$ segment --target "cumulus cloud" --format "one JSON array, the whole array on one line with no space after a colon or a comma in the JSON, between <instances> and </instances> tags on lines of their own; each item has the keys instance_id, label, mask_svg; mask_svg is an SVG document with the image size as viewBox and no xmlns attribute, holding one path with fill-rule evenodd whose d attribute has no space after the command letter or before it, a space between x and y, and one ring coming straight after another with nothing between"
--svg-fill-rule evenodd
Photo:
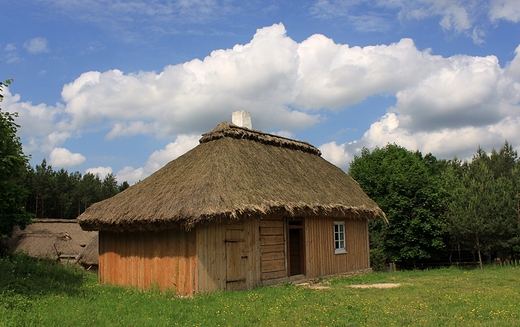
<instances>
[{"instance_id":1,"label":"cumulus cloud","mask_svg":"<svg viewBox=\"0 0 520 327\"><path fill-rule=\"evenodd\" d=\"M495 147L499 147L506 139L516 147L520 146L516 141L520 132L520 45L516 50L514 59L501 68L495 56L476 57L460 55L448 58L436 57L428 60L432 66L426 69L430 71L396 93L396 105L388 109L388 113L372 124L360 140L341 144L329 143L321 146L324 157L347 170L348 164L363 147L371 149L384 146L389 143L395 143L412 150L418 149L424 153L432 153L440 158L451 158L455 156L469 160L479 145L488 151Z\"/></svg>"},{"instance_id":2,"label":"cumulus cloud","mask_svg":"<svg viewBox=\"0 0 520 327\"><path fill-rule=\"evenodd\" d=\"M347 171L355 155L359 155L362 148L374 149L376 147L383 147L387 144L394 143L404 147L412 151L419 150L424 154L431 153L437 157L450 159L456 157L466 160L470 159L479 146L489 151L493 148L499 148L506 139L517 148L519 144L515 141L520 132L520 117L507 117L495 124L477 127L469 126L452 129L447 128L433 132L418 131L414 132L402 127L398 116L393 113L389 113L373 124L360 140L338 145L334 142L325 144L320 147L323 153L323 157Z\"/></svg>"},{"instance_id":3,"label":"cumulus cloud","mask_svg":"<svg viewBox=\"0 0 520 327\"><path fill-rule=\"evenodd\" d=\"M246 109L251 112L254 128L291 136L304 129L326 120L330 110L342 110L375 95L388 95L397 101L387 109L386 114L373 123L361 139L345 143L332 142L320 146L325 157L345 168L360 148L379 146L394 142L413 150L417 149L443 157L472 153L478 145L499 144L506 138L514 145L519 131L520 103L520 47L516 48L514 60L502 66L494 55L483 57L464 55L446 57L435 55L429 49L419 50L411 39L404 39L391 44L360 47L337 43L323 35L314 35L299 43L287 36L282 23L257 30L250 43L236 45L230 49L215 50L203 60L195 59L182 64L166 66L161 72L124 73L118 70L85 72L74 81L64 86L62 92L63 103L52 106L22 102L19 96L6 93L5 104L9 110L20 112L21 130L31 148L49 150L59 147L67 138L80 135L81 131L94 128L104 131L107 139L121 138L137 135L148 135L160 138L170 137L176 140L163 149L153 153L141 168L126 167L117 172L118 180L135 182L144 178L166 163L197 144L198 135L208 131L221 121L230 120L231 111Z\"/></svg>"},{"instance_id":4,"label":"cumulus cloud","mask_svg":"<svg viewBox=\"0 0 520 327\"><path fill-rule=\"evenodd\" d=\"M497 58L493 56L483 57L455 56L450 58L441 60L441 67L416 83L396 93L397 101L395 111L401 114L401 120L407 128L417 130L427 130L450 127L479 126L497 123L506 116L513 114L518 114L518 108L510 106L513 94L508 95L506 85L512 86L510 81L505 78L503 69L499 66Z\"/></svg>"},{"instance_id":5,"label":"cumulus cloud","mask_svg":"<svg viewBox=\"0 0 520 327\"><path fill-rule=\"evenodd\" d=\"M76 166L82 164L87 159L79 153L71 153L68 149L64 148L54 148L50 153L50 157L49 164L56 168L67 168Z\"/></svg>"},{"instance_id":6,"label":"cumulus cloud","mask_svg":"<svg viewBox=\"0 0 520 327\"><path fill-rule=\"evenodd\" d=\"M185 153L196 146L201 135L179 135L174 142L169 143L165 148L154 152L150 155L144 167L135 168L128 166L117 172L116 176L119 181L126 181L132 184L137 182L145 178L165 165L172 160L173 160Z\"/></svg>"},{"instance_id":7,"label":"cumulus cloud","mask_svg":"<svg viewBox=\"0 0 520 327\"><path fill-rule=\"evenodd\" d=\"M89 168L85 171L99 177L100 179L104 179L107 175L113 173L112 168L110 167L103 167L99 166L101 167L91 168Z\"/></svg>"},{"instance_id":8,"label":"cumulus cloud","mask_svg":"<svg viewBox=\"0 0 520 327\"><path fill-rule=\"evenodd\" d=\"M125 166L124 168L120 170L116 173L116 177L118 181L125 181L132 185L140 181L149 176L149 174L145 174L144 172L144 168L140 168L134 169L134 167L130 166Z\"/></svg>"},{"instance_id":9,"label":"cumulus cloud","mask_svg":"<svg viewBox=\"0 0 520 327\"><path fill-rule=\"evenodd\" d=\"M24 44L24 48L31 54L35 54L49 52L48 41L47 39L40 37L36 37L25 42Z\"/></svg>"},{"instance_id":10,"label":"cumulus cloud","mask_svg":"<svg viewBox=\"0 0 520 327\"><path fill-rule=\"evenodd\" d=\"M319 148L322 153L322 156L331 162L345 170L347 170L351 161L353 160L352 150L350 149L352 144L343 144L339 145L335 142L331 142L321 145Z\"/></svg>"},{"instance_id":11,"label":"cumulus cloud","mask_svg":"<svg viewBox=\"0 0 520 327\"><path fill-rule=\"evenodd\" d=\"M168 144L164 149L153 152L150 156L145 167L145 172L153 172L157 170L172 160L187 152L189 150L193 148L199 143L200 135L179 135L174 142Z\"/></svg>"},{"instance_id":12,"label":"cumulus cloud","mask_svg":"<svg viewBox=\"0 0 520 327\"><path fill-rule=\"evenodd\" d=\"M404 39L390 45L384 45L360 47L351 47L347 45L336 44L330 39L322 35L314 35L301 43L298 49L299 66L297 86L298 90L294 104L301 108L308 109L330 108L334 109L357 103L363 100L371 94L394 93L408 85L412 84L429 74L431 70L437 68L440 57L430 55L428 51L419 51L411 39Z\"/></svg>"},{"instance_id":13,"label":"cumulus cloud","mask_svg":"<svg viewBox=\"0 0 520 327\"><path fill-rule=\"evenodd\" d=\"M44 152L48 152L60 145L72 135L73 131L67 121L67 117L64 116L64 105L59 103L54 106L50 106L42 103L35 105L27 101L23 102L19 94L11 94L8 88L3 90L4 97L2 104L2 108L7 111L12 113L17 112L19 115L17 122L21 127L18 131L20 136L24 138L24 151L29 153L37 150Z\"/></svg>"},{"instance_id":14,"label":"cumulus cloud","mask_svg":"<svg viewBox=\"0 0 520 327\"><path fill-rule=\"evenodd\" d=\"M197 59L178 65L165 67L161 73L141 72L134 74L125 74L117 69L104 72L88 72L83 74L73 82L64 86L62 96L66 104L65 111L72 117L71 130L106 119L111 121L113 128L106 137L111 138L119 136L154 133L157 137L172 136L187 133L204 132L211 128L224 117L228 117L232 111L247 109L252 113L256 125L260 128L272 125L285 129L305 128L320 121L320 115L292 109L287 104L292 103L297 91L294 86L298 77L297 43L287 36L283 25L279 24L267 28L259 29L249 44L237 45L232 49L214 51L202 61Z\"/></svg>"}]
</instances>

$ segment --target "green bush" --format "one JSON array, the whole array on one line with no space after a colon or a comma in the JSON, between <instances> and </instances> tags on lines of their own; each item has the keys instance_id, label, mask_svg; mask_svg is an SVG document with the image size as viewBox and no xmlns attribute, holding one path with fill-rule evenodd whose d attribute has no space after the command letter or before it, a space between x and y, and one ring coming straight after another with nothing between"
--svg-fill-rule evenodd
<instances>
[{"instance_id":1,"label":"green bush","mask_svg":"<svg viewBox=\"0 0 520 327\"><path fill-rule=\"evenodd\" d=\"M370 262L371 268L375 271L386 271L387 260L387 256L384 251L385 250L379 249L370 249Z\"/></svg>"}]
</instances>

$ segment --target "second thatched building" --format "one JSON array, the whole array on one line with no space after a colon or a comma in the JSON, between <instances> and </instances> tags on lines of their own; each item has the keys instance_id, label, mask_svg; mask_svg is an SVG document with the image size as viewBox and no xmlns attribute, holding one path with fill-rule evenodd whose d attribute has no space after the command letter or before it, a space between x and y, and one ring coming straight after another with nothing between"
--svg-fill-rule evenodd
<instances>
[{"instance_id":1,"label":"second thatched building","mask_svg":"<svg viewBox=\"0 0 520 327\"><path fill-rule=\"evenodd\" d=\"M357 182L340 169L323 159L319 150L310 144L256 131L230 123L221 123L210 132L203 135L198 146L168 164L147 178L114 197L93 205L77 219L84 230L99 230L99 279L101 283L135 286L144 289L154 286L186 295L217 290L241 290L259 286L343 273L370 268L367 220L384 217L384 213L363 191Z\"/></svg>"}]
</instances>

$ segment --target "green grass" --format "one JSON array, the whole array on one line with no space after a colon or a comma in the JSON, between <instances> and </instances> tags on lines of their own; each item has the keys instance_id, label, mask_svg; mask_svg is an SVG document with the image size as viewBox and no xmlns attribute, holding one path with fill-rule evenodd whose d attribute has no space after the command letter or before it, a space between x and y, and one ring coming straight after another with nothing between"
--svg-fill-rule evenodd
<instances>
[{"instance_id":1,"label":"green grass","mask_svg":"<svg viewBox=\"0 0 520 327\"><path fill-rule=\"evenodd\" d=\"M265 287L243 292L220 292L188 298L179 298L172 294L153 291L143 292L128 288L97 285L97 275L49 261L30 259L23 255L0 259L0 326L520 326L520 266L489 266L482 270L445 269L386 273L374 273L346 278L321 279L320 284L331 288L321 290L311 289L287 284L279 287ZM369 284L373 283L400 283L402 287L389 289L362 289L350 288L351 284Z\"/></svg>"}]
</instances>

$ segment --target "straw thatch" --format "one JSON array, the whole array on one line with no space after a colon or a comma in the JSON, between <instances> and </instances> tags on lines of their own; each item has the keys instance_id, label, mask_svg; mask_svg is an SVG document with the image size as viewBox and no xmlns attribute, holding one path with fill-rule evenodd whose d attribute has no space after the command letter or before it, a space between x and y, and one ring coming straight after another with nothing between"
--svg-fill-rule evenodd
<instances>
[{"instance_id":1,"label":"straw thatch","mask_svg":"<svg viewBox=\"0 0 520 327\"><path fill-rule=\"evenodd\" d=\"M18 251L22 251L30 256L35 257L56 259L65 258L72 260L76 259L84 249L94 238L97 239L97 233L95 232L82 230L76 220L52 219L41 219L27 226L24 230L16 229L13 234L13 236L8 242L9 251L13 253Z\"/></svg>"},{"instance_id":2,"label":"straw thatch","mask_svg":"<svg viewBox=\"0 0 520 327\"><path fill-rule=\"evenodd\" d=\"M96 236L85 246L77 259L77 263L85 267L89 268L93 266L97 266L98 264L99 250L99 238Z\"/></svg>"},{"instance_id":3,"label":"straw thatch","mask_svg":"<svg viewBox=\"0 0 520 327\"><path fill-rule=\"evenodd\" d=\"M221 123L211 132L203 135L198 146L165 166L147 178L114 197L93 205L77 219L85 230L129 231L180 228L188 230L197 224L265 216L269 214L282 214L292 216L307 216L311 215L353 218L371 218L384 217L384 213L362 190L358 183L340 169L323 159L319 150L310 144L239 127L231 123Z\"/></svg>"}]
</instances>

